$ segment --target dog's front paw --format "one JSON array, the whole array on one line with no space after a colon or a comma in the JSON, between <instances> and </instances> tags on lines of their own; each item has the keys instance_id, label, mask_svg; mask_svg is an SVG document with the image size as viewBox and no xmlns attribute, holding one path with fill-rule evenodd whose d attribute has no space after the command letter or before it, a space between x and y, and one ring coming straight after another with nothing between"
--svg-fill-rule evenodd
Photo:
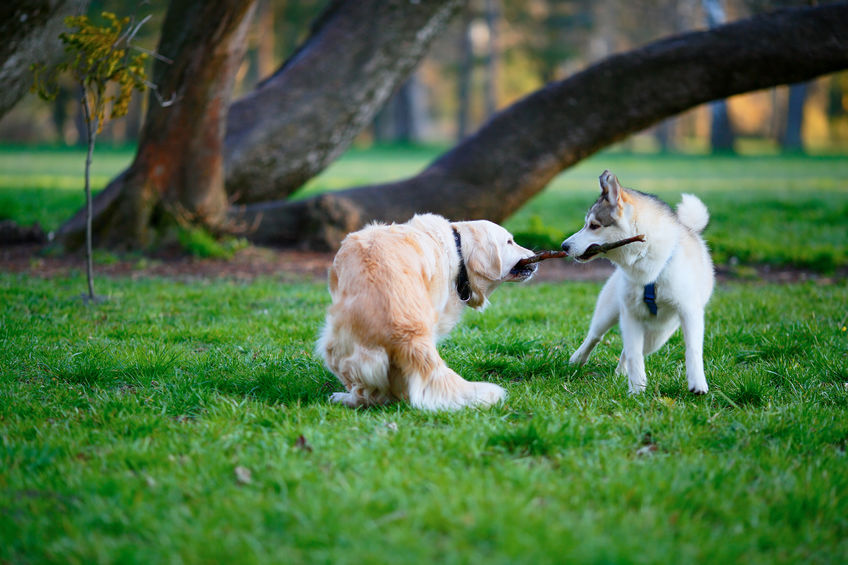
<instances>
[{"instance_id":1,"label":"dog's front paw","mask_svg":"<svg viewBox=\"0 0 848 565\"><path fill-rule=\"evenodd\" d=\"M698 395L703 395L707 393L709 389L707 382L703 374L687 375L688 379L688 388L691 393Z\"/></svg>"},{"instance_id":2,"label":"dog's front paw","mask_svg":"<svg viewBox=\"0 0 848 565\"><path fill-rule=\"evenodd\" d=\"M481 382L469 383L472 385L468 400L470 404L481 406L490 406L502 402L506 397L506 391L501 387L491 383Z\"/></svg>"},{"instance_id":3,"label":"dog's front paw","mask_svg":"<svg viewBox=\"0 0 848 565\"><path fill-rule=\"evenodd\" d=\"M709 389L705 381L704 383L692 386L689 387L689 391L696 395L703 395L707 393Z\"/></svg>"}]
</instances>

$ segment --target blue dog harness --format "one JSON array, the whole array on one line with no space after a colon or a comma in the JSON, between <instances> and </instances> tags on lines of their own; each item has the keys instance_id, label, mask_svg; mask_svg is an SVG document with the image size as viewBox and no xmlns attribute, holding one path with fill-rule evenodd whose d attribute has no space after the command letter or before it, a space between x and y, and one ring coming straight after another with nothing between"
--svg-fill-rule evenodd
<instances>
[{"instance_id":1,"label":"blue dog harness","mask_svg":"<svg viewBox=\"0 0 848 565\"><path fill-rule=\"evenodd\" d=\"M646 304L652 316L657 316L656 291L656 283L650 283L646 285L645 284L644 289L643 300Z\"/></svg>"}]
</instances>

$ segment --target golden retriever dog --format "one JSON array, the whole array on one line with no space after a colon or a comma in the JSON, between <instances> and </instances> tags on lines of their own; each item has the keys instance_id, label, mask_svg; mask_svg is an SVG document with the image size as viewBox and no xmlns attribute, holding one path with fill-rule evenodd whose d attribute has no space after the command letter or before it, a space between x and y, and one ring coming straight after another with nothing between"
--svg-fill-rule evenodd
<instances>
[{"instance_id":1,"label":"golden retriever dog","mask_svg":"<svg viewBox=\"0 0 848 565\"><path fill-rule=\"evenodd\" d=\"M485 406L497 403L505 397L505 391L494 383L468 382L448 367L437 351L437 340L449 333L459 320L466 305L481 311L488 303L488 296L504 281L526 281L535 273L536 265L515 267L519 260L533 256L533 252L517 245L509 232L497 224L483 220L452 223L439 215L421 214L402 224L373 224L345 237L330 269L328 285L332 300L316 349L330 371L340 379L348 392L332 394L331 401L353 407L377 405L405 399L414 407L427 410L450 410L472 405Z\"/></svg>"}]
</instances>

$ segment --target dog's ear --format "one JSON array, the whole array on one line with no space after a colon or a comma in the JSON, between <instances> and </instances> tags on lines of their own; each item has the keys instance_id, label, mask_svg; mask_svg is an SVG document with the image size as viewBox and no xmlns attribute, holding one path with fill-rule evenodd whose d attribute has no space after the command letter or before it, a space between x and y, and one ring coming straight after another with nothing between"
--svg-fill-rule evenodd
<instances>
[{"instance_id":1,"label":"dog's ear","mask_svg":"<svg viewBox=\"0 0 848 565\"><path fill-rule=\"evenodd\" d=\"M610 205L617 206L621 197L621 187L617 177L608 170L605 170L599 178L599 182L601 190L602 196L608 201Z\"/></svg>"},{"instance_id":2,"label":"dog's ear","mask_svg":"<svg viewBox=\"0 0 848 565\"><path fill-rule=\"evenodd\" d=\"M491 281L500 281L503 264L501 247L490 232L483 227L470 223L466 223L461 234L464 259L472 279L475 274Z\"/></svg>"}]
</instances>

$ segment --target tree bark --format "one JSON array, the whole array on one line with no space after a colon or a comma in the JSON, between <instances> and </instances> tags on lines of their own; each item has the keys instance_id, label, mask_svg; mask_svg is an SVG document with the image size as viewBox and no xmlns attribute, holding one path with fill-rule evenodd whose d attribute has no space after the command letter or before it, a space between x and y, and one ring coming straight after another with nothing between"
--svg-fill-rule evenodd
<instances>
[{"instance_id":1,"label":"tree bark","mask_svg":"<svg viewBox=\"0 0 848 565\"><path fill-rule=\"evenodd\" d=\"M238 202L254 202L287 197L341 154L360 130L368 124L385 101L407 77L423 55L432 40L458 10L464 0L432 0L413 2L406 0L333 0L305 44L273 75L258 86L256 90L233 104L228 114L225 155L227 192Z\"/></svg>"},{"instance_id":2,"label":"tree bark","mask_svg":"<svg viewBox=\"0 0 848 565\"><path fill-rule=\"evenodd\" d=\"M203 0L173 0L169 6L157 52L173 62L156 60L153 79L156 89L150 96L149 112L142 132L136 157L131 166L109 184L94 201L94 230L99 244L111 247L143 247L154 242L158 234L177 222L186 221L204 224L214 229L222 227L228 205L224 184L222 146L226 117L235 73L244 55L246 33L256 1L225 0L210 2ZM84 227L84 215L82 211L60 228L57 236L66 249L79 246ZM160 94L166 98L174 96L173 105L163 105L158 102Z\"/></svg>"},{"instance_id":3,"label":"tree bark","mask_svg":"<svg viewBox=\"0 0 848 565\"><path fill-rule=\"evenodd\" d=\"M848 67L848 4L840 3L770 13L709 30L678 35L605 60L568 79L551 84L502 111L474 135L442 156L418 175L399 182L354 188L293 202L274 202L232 208L230 218L256 226L251 238L259 243L334 248L345 234L373 220L404 221L417 212L437 212L456 220L478 218L502 221L543 188L558 173L599 150L661 120L705 102L776 85L803 81Z\"/></svg>"},{"instance_id":4,"label":"tree bark","mask_svg":"<svg viewBox=\"0 0 848 565\"><path fill-rule=\"evenodd\" d=\"M63 19L83 10L85 1L63 0L23 0L25 1L6 2L0 10L0 53L0 93L0 116L2 116L20 100L33 84L33 76L29 66L38 62L49 64L62 54L63 50L59 35L65 28Z\"/></svg>"}]
</instances>

